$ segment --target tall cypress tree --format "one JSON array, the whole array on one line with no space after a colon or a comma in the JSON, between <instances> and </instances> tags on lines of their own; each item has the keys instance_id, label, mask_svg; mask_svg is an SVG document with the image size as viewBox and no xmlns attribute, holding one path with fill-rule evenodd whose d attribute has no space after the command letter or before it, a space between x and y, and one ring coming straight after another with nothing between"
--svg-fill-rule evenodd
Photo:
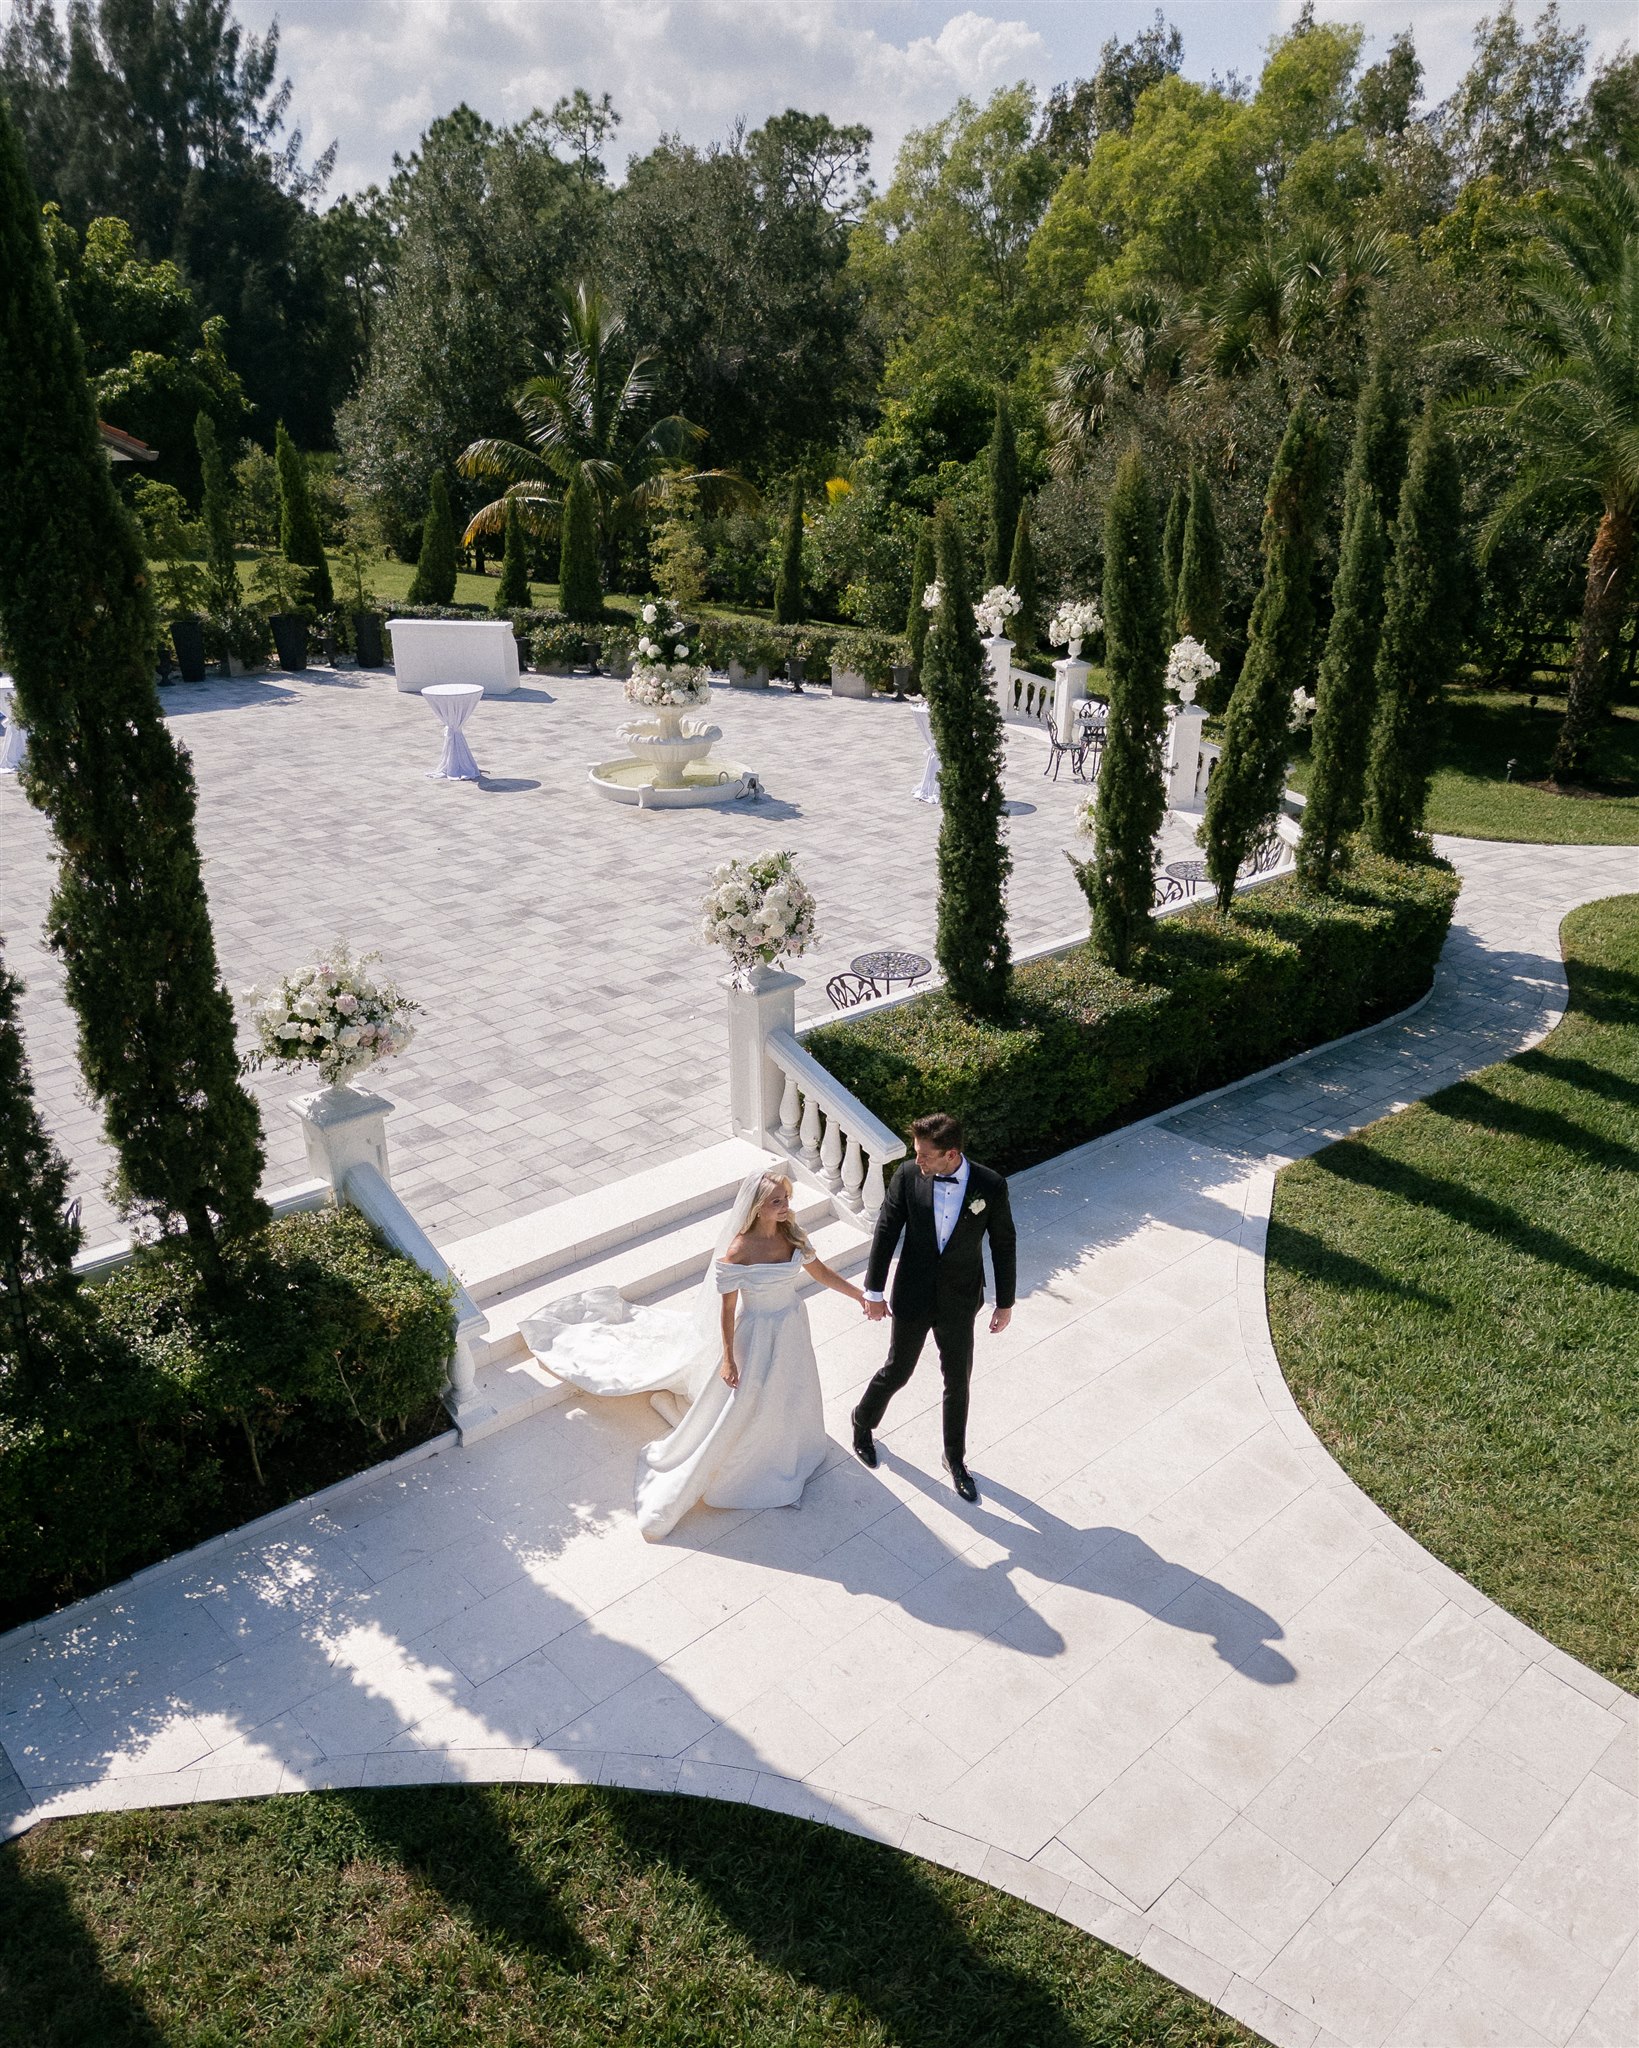
<instances>
[{"instance_id":1,"label":"tall cypress tree","mask_svg":"<svg viewBox=\"0 0 1639 2048\"><path fill-rule=\"evenodd\" d=\"M1021 607L1013 622L1012 638L1019 652L1028 652L1037 645L1038 582L1030 520L1030 509L1027 501L1019 511L1007 581L1021 598Z\"/></svg>"},{"instance_id":2,"label":"tall cypress tree","mask_svg":"<svg viewBox=\"0 0 1639 2048\"><path fill-rule=\"evenodd\" d=\"M502 566L496 595L492 608L498 615L528 608L531 601L526 538L517 502L509 497L505 516Z\"/></svg>"},{"instance_id":3,"label":"tall cypress tree","mask_svg":"<svg viewBox=\"0 0 1639 2048\"><path fill-rule=\"evenodd\" d=\"M275 460L280 512L279 527L280 551L295 567L312 571L308 587L312 603L318 611L331 611L335 599L317 517L312 502L304 460L280 421L276 427Z\"/></svg>"},{"instance_id":4,"label":"tall cypress tree","mask_svg":"<svg viewBox=\"0 0 1639 2048\"><path fill-rule=\"evenodd\" d=\"M202 410L196 415L195 436L202 477L201 519L205 534L207 566L207 601L212 612L220 615L238 607L241 601L233 539L231 484L215 426L209 413Z\"/></svg>"},{"instance_id":5,"label":"tall cypress tree","mask_svg":"<svg viewBox=\"0 0 1639 2048\"><path fill-rule=\"evenodd\" d=\"M595 510L590 490L577 467L565 493L562 510L559 581L561 607L570 620L591 623L602 616L603 596L599 572Z\"/></svg>"},{"instance_id":6,"label":"tall cypress tree","mask_svg":"<svg viewBox=\"0 0 1639 2048\"><path fill-rule=\"evenodd\" d=\"M1203 835L1207 866L1222 912L1229 910L1238 869L1278 810L1283 787L1293 691L1307 683L1314 625L1313 575L1325 484L1325 435L1300 402L1292 412L1270 476L1263 529L1264 576L1251 616L1246 659L1226 713L1222 758L1208 785Z\"/></svg>"},{"instance_id":7,"label":"tall cypress tree","mask_svg":"<svg viewBox=\"0 0 1639 2048\"><path fill-rule=\"evenodd\" d=\"M939 893L936 952L950 995L961 1006L985 1017L1005 1013L1012 989L1005 895L1011 859L1003 837L1003 740L1001 716L989 684L986 659L974 617L961 538L951 513L941 508L935 523L935 561L942 594L925 642L922 679L941 768L941 821L938 845Z\"/></svg>"},{"instance_id":8,"label":"tall cypress tree","mask_svg":"<svg viewBox=\"0 0 1639 2048\"><path fill-rule=\"evenodd\" d=\"M934 523L931 519L924 522L917 544L913 566L906 629L913 664L920 672L931 615L922 603L927 589L936 579L936 563L934 541Z\"/></svg>"},{"instance_id":9,"label":"tall cypress tree","mask_svg":"<svg viewBox=\"0 0 1639 2048\"><path fill-rule=\"evenodd\" d=\"M1092 945L1101 959L1123 973L1153 928L1154 840L1166 811L1162 755L1166 716L1164 588L1157 510L1141 455L1134 447L1121 458L1106 510L1103 584L1109 712L1094 813L1095 853L1091 862L1072 861L1092 910Z\"/></svg>"},{"instance_id":10,"label":"tall cypress tree","mask_svg":"<svg viewBox=\"0 0 1639 2048\"><path fill-rule=\"evenodd\" d=\"M1317 706L1313 729L1310 786L1297 858L1298 872L1315 888L1328 889L1346 863L1348 838L1359 828L1364 813L1366 772L1376 703L1376 667L1381 641L1388 556L1385 522L1394 517L1405 464L1403 405L1386 351L1378 350L1361 393L1345 490L1341 558L1333 595L1333 614L1316 687Z\"/></svg>"},{"instance_id":11,"label":"tall cypress tree","mask_svg":"<svg viewBox=\"0 0 1639 2048\"><path fill-rule=\"evenodd\" d=\"M1192 637L1221 664L1224 650L1223 605L1223 553L1212 494L1204 473L1193 465L1189 475L1188 504L1175 604L1174 627L1175 637ZM1214 715L1222 709L1219 688L1221 673L1198 696L1203 708Z\"/></svg>"},{"instance_id":12,"label":"tall cypress tree","mask_svg":"<svg viewBox=\"0 0 1639 2048\"><path fill-rule=\"evenodd\" d=\"M1167 505L1162 542L1162 556L1165 604L1165 631L1170 641L1177 633L1178 599L1190 496L1185 485L1181 483L1174 488Z\"/></svg>"},{"instance_id":13,"label":"tall cypress tree","mask_svg":"<svg viewBox=\"0 0 1639 2048\"><path fill-rule=\"evenodd\" d=\"M1455 673L1460 653L1465 564L1461 541L1462 492L1460 471L1452 442L1432 414L1425 414L1413 442L1396 518L1394 555L1376 673L1377 701L1367 782L1366 825L1372 845L1383 854L1405 859L1419 852L1431 772L1435 722L1441 694Z\"/></svg>"},{"instance_id":14,"label":"tall cypress tree","mask_svg":"<svg viewBox=\"0 0 1639 2048\"><path fill-rule=\"evenodd\" d=\"M432 479L417 566L408 595L408 602L415 605L442 606L450 604L455 595L457 571L455 531L446 482L441 472L435 472Z\"/></svg>"},{"instance_id":15,"label":"tall cypress tree","mask_svg":"<svg viewBox=\"0 0 1639 2048\"><path fill-rule=\"evenodd\" d=\"M804 615L802 580L803 516L803 488L800 477L793 488L788 514L779 573L775 584L773 614L775 624L788 626L800 623Z\"/></svg>"},{"instance_id":16,"label":"tall cypress tree","mask_svg":"<svg viewBox=\"0 0 1639 2048\"><path fill-rule=\"evenodd\" d=\"M24 1375L41 1373L39 1315L49 1304L71 1298L76 1285L70 1264L80 1245L80 1230L67 1213L68 1168L41 1125L16 1013L22 985L7 969L0 948L0 1360L9 1352Z\"/></svg>"},{"instance_id":17,"label":"tall cypress tree","mask_svg":"<svg viewBox=\"0 0 1639 2048\"><path fill-rule=\"evenodd\" d=\"M232 1004L220 978L195 837L195 787L188 758L163 724L154 678L155 623L141 541L117 494L101 444L78 336L60 299L15 126L0 101L0 275L10 279L0 304L0 621L30 742L23 789L52 822L59 864L47 935L65 963L66 996L78 1019L80 1065L118 1157L117 1189L127 1210L185 1224L204 1270L218 1275L217 1233L253 1227L267 1215L257 1193L263 1159L257 1105L240 1084Z\"/></svg>"},{"instance_id":18,"label":"tall cypress tree","mask_svg":"<svg viewBox=\"0 0 1639 2048\"><path fill-rule=\"evenodd\" d=\"M998 389L994 424L989 453L989 502L984 563L986 586L996 586L1005 580L1021 499L1014 425L1006 394Z\"/></svg>"}]
</instances>

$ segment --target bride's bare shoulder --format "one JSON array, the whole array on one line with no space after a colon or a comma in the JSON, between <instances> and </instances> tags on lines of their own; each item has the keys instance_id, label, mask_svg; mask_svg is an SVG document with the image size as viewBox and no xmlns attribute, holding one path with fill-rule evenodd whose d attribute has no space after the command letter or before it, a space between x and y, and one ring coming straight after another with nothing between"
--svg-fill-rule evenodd
<instances>
[{"instance_id":1,"label":"bride's bare shoulder","mask_svg":"<svg viewBox=\"0 0 1639 2048\"><path fill-rule=\"evenodd\" d=\"M733 1237L722 1255L723 1262L733 1264L746 1263L743 1255L747 1247L747 1238L745 1232L740 1232Z\"/></svg>"}]
</instances>

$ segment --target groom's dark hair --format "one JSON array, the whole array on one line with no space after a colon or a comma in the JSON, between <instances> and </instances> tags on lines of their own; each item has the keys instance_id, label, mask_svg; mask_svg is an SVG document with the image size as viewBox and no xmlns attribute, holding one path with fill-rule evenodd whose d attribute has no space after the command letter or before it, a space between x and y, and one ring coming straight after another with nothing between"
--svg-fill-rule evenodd
<instances>
[{"instance_id":1,"label":"groom's dark hair","mask_svg":"<svg viewBox=\"0 0 1639 2048\"><path fill-rule=\"evenodd\" d=\"M964 1132L960 1121L948 1113L935 1111L916 1118L911 1127L913 1139L922 1139L939 1151L959 1151L964 1149Z\"/></svg>"}]
</instances>

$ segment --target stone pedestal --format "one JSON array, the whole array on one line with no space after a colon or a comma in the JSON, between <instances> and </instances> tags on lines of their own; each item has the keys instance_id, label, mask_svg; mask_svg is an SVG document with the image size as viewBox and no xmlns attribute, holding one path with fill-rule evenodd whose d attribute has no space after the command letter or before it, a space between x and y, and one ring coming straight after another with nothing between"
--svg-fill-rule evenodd
<instances>
[{"instance_id":1,"label":"stone pedestal","mask_svg":"<svg viewBox=\"0 0 1639 2048\"><path fill-rule=\"evenodd\" d=\"M721 982L727 993L731 1122L734 1135L757 1144L767 1143L767 1134L777 1127L783 1080L766 1053L767 1040L775 1030L795 1031L795 991L804 985L801 976L764 967L753 971L751 987L740 986L731 974Z\"/></svg>"},{"instance_id":2,"label":"stone pedestal","mask_svg":"<svg viewBox=\"0 0 1639 2048\"><path fill-rule=\"evenodd\" d=\"M384 1121L394 1106L388 1098L350 1086L326 1087L295 1099L290 1106L301 1125L309 1165L315 1177L327 1180L340 1201L348 1172L356 1165L369 1164L390 1184Z\"/></svg>"},{"instance_id":3,"label":"stone pedestal","mask_svg":"<svg viewBox=\"0 0 1639 2048\"><path fill-rule=\"evenodd\" d=\"M1055 736L1061 745L1070 745L1074 737L1077 718L1077 708L1086 698L1091 664L1079 658L1066 658L1054 661L1055 683L1053 709L1053 727Z\"/></svg>"},{"instance_id":4,"label":"stone pedestal","mask_svg":"<svg viewBox=\"0 0 1639 2048\"><path fill-rule=\"evenodd\" d=\"M1198 808L1197 782L1200 774L1202 735L1206 714L1201 707L1191 704L1175 708L1170 715L1167 798L1169 808L1189 810Z\"/></svg>"},{"instance_id":5,"label":"stone pedestal","mask_svg":"<svg viewBox=\"0 0 1639 2048\"><path fill-rule=\"evenodd\" d=\"M1013 643L1005 636L986 637L982 643L985 649L993 684L1006 707L1011 704L1011 674Z\"/></svg>"}]
</instances>

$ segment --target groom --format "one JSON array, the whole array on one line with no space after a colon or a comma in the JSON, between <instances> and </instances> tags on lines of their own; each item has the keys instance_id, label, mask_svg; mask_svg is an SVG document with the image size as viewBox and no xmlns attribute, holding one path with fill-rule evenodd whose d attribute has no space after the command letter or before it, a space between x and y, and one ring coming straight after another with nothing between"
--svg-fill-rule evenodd
<instances>
[{"instance_id":1,"label":"groom","mask_svg":"<svg viewBox=\"0 0 1639 2048\"><path fill-rule=\"evenodd\" d=\"M954 1117L937 1111L914 1120L915 1164L904 1163L890 1184L875 1227L863 1289L867 1317L878 1321L890 1313L883 1292L893 1251L904 1240L892 1291L893 1330L887 1362L873 1377L852 1416L854 1451L865 1465L875 1468L879 1458L872 1438L893 1395L910 1379L930 1331L934 1337L944 1382L943 1409L944 1464L961 1499L975 1503L978 1491L964 1460L975 1322L984 1294L983 1240L989 1235L996 1303L988 1325L994 1335L1007 1329L1016 1293L1016 1236L1004 1176L965 1157L962 1127Z\"/></svg>"}]
</instances>

